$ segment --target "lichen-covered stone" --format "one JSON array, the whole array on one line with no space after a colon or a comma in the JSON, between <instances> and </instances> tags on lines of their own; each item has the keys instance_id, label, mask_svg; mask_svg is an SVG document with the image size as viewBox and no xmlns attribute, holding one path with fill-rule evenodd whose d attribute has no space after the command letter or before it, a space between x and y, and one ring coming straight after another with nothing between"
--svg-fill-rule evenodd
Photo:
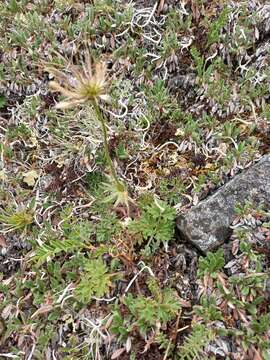
<instances>
[{"instance_id":1,"label":"lichen-covered stone","mask_svg":"<svg viewBox=\"0 0 270 360\"><path fill-rule=\"evenodd\" d=\"M188 213L184 215L180 215L177 220L177 227L182 235L189 241L199 249L204 252L210 251L215 249L222 244L223 244L230 234L230 227L235 215L235 206L239 204L244 204L246 200L252 201L255 205L262 203L266 205L270 210L270 155L266 155L256 164L236 176L212 195L197 205L190 209Z\"/></svg>"}]
</instances>

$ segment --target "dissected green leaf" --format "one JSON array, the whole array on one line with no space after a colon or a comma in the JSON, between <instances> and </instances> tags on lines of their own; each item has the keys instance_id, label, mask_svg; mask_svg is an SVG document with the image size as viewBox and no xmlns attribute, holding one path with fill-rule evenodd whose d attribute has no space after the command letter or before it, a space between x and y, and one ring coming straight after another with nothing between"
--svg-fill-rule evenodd
<instances>
[{"instance_id":1,"label":"dissected green leaf","mask_svg":"<svg viewBox=\"0 0 270 360\"><path fill-rule=\"evenodd\" d=\"M111 283L111 276L108 272L107 268L103 261L99 258L100 259L87 260L84 265L83 274L81 280L77 286L75 292L76 296L78 300L86 304L90 302L93 296L99 297L103 297L108 291L110 287Z\"/></svg>"}]
</instances>

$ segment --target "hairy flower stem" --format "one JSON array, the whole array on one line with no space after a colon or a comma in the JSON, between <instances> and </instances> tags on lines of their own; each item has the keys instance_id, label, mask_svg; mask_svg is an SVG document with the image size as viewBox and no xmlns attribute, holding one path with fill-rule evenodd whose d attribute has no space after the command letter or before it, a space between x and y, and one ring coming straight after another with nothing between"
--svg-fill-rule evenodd
<instances>
[{"instance_id":1,"label":"hairy flower stem","mask_svg":"<svg viewBox=\"0 0 270 360\"><path fill-rule=\"evenodd\" d=\"M104 148L106 159L110 169L111 174L115 182L120 189L123 188L123 184L119 181L109 152L108 139L107 130L105 120L98 104L96 101L93 101L93 106L99 121L100 121L102 128L103 135L104 141Z\"/></svg>"}]
</instances>

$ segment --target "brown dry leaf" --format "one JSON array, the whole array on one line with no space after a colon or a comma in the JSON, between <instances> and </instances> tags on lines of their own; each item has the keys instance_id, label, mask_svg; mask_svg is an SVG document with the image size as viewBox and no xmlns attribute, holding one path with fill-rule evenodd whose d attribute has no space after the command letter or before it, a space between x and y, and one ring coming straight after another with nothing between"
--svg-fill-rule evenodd
<instances>
[{"instance_id":1,"label":"brown dry leaf","mask_svg":"<svg viewBox=\"0 0 270 360\"><path fill-rule=\"evenodd\" d=\"M201 14L200 11L202 11L202 7L200 10L199 7L196 3L195 1L191 0L191 4L192 14L196 22L198 22L200 18Z\"/></svg>"},{"instance_id":2,"label":"brown dry leaf","mask_svg":"<svg viewBox=\"0 0 270 360\"><path fill-rule=\"evenodd\" d=\"M182 307L187 308L191 308L192 307L191 302L183 299L180 299L181 308Z\"/></svg>"},{"instance_id":3,"label":"brown dry leaf","mask_svg":"<svg viewBox=\"0 0 270 360\"><path fill-rule=\"evenodd\" d=\"M239 247L239 240L236 240L232 242L232 253L235 257L237 253L238 253Z\"/></svg>"},{"instance_id":4,"label":"brown dry leaf","mask_svg":"<svg viewBox=\"0 0 270 360\"><path fill-rule=\"evenodd\" d=\"M53 305L51 304L45 304L41 306L37 311L32 314L31 318L34 318L41 314L46 314L52 310L53 309Z\"/></svg>"},{"instance_id":5,"label":"brown dry leaf","mask_svg":"<svg viewBox=\"0 0 270 360\"><path fill-rule=\"evenodd\" d=\"M148 352L151 346L154 342L154 337L153 335L147 340L146 340L143 352L142 353L142 354ZM159 328L161 324L158 321L157 326Z\"/></svg>"},{"instance_id":6,"label":"brown dry leaf","mask_svg":"<svg viewBox=\"0 0 270 360\"><path fill-rule=\"evenodd\" d=\"M132 343L131 344L131 339L130 335L127 339L125 346L127 354L128 353L129 353L131 349Z\"/></svg>"},{"instance_id":7,"label":"brown dry leaf","mask_svg":"<svg viewBox=\"0 0 270 360\"><path fill-rule=\"evenodd\" d=\"M160 14L163 10L165 2L165 0L160 0L159 3L157 10L157 14L159 17Z\"/></svg>"},{"instance_id":8,"label":"brown dry leaf","mask_svg":"<svg viewBox=\"0 0 270 360\"><path fill-rule=\"evenodd\" d=\"M23 180L29 187L33 187L35 185L36 179L37 179L39 175L38 174L35 170L31 170L29 171L28 171L24 173L23 174Z\"/></svg>"},{"instance_id":9,"label":"brown dry leaf","mask_svg":"<svg viewBox=\"0 0 270 360\"><path fill-rule=\"evenodd\" d=\"M110 39L110 45L112 49L115 49L116 45L116 43L114 35L112 35Z\"/></svg>"},{"instance_id":10,"label":"brown dry leaf","mask_svg":"<svg viewBox=\"0 0 270 360\"><path fill-rule=\"evenodd\" d=\"M246 324L248 324L248 319L247 321L246 315L244 310L236 309L238 310L236 310L238 314L240 319Z\"/></svg>"},{"instance_id":11,"label":"brown dry leaf","mask_svg":"<svg viewBox=\"0 0 270 360\"><path fill-rule=\"evenodd\" d=\"M224 276L223 274L219 273L218 272L217 276L222 286L224 291L227 295L231 293L230 292L226 285L227 285L225 280L223 276Z\"/></svg>"},{"instance_id":12,"label":"brown dry leaf","mask_svg":"<svg viewBox=\"0 0 270 360\"><path fill-rule=\"evenodd\" d=\"M11 314L12 314L13 310L14 310L15 312L16 308L13 304L8 304L7 307L6 305L2 311L1 315L5 320L8 319Z\"/></svg>"},{"instance_id":13,"label":"brown dry leaf","mask_svg":"<svg viewBox=\"0 0 270 360\"><path fill-rule=\"evenodd\" d=\"M3 336L6 330L6 325L4 321L1 317L0 315L0 339L2 336L2 334Z\"/></svg>"},{"instance_id":14,"label":"brown dry leaf","mask_svg":"<svg viewBox=\"0 0 270 360\"><path fill-rule=\"evenodd\" d=\"M5 237L4 236L0 234L0 247L7 247L7 243Z\"/></svg>"},{"instance_id":15,"label":"brown dry leaf","mask_svg":"<svg viewBox=\"0 0 270 360\"><path fill-rule=\"evenodd\" d=\"M112 360L116 359L123 354L126 350L125 348L119 348L121 349L117 349L112 355L111 358Z\"/></svg>"},{"instance_id":16,"label":"brown dry leaf","mask_svg":"<svg viewBox=\"0 0 270 360\"><path fill-rule=\"evenodd\" d=\"M236 322L239 318L238 313L236 309L233 309L233 318Z\"/></svg>"},{"instance_id":17,"label":"brown dry leaf","mask_svg":"<svg viewBox=\"0 0 270 360\"><path fill-rule=\"evenodd\" d=\"M255 354L254 359L255 360L263 360L263 359L258 350L255 350L257 349L253 346L252 345L252 349L254 352L254 356Z\"/></svg>"},{"instance_id":18,"label":"brown dry leaf","mask_svg":"<svg viewBox=\"0 0 270 360\"><path fill-rule=\"evenodd\" d=\"M199 202L199 198L196 193L193 197L193 205L196 206Z\"/></svg>"}]
</instances>

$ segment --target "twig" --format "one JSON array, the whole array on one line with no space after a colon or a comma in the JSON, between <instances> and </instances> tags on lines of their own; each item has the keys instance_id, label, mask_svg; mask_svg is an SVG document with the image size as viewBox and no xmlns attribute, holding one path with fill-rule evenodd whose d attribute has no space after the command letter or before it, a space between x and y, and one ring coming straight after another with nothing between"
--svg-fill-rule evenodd
<instances>
[{"instance_id":1,"label":"twig","mask_svg":"<svg viewBox=\"0 0 270 360\"><path fill-rule=\"evenodd\" d=\"M157 10L157 14L159 17L160 14L163 10L165 2L165 0L160 0L159 3Z\"/></svg>"}]
</instances>

